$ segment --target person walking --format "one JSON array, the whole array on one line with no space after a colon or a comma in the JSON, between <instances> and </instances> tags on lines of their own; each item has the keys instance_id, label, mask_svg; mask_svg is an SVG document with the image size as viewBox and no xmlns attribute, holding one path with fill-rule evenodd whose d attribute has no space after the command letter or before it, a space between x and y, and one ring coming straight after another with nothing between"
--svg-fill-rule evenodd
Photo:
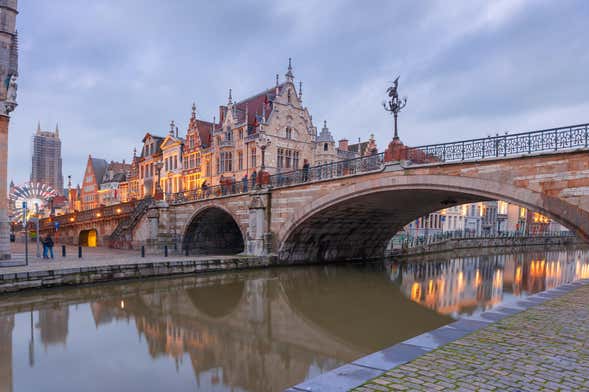
<instances>
[{"instance_id":1,"label":"person walking","mask_svg":"<svg viewBox=\"0 0 589 392\"><path fill-rule=\"evenodd\" d=\"M231 181L231 194L235 194L236 192L236 179L235 174L232 174Z\"/></svg>"},{"instance_id":2,"label":"person walking","mask_svg":"<svg viewBox=\"0 0 589 392\"><path fill-rule=\"evenodd\" d=\"M43 259L47 259L48 257L48 247L46 241L46 237L40 237L40 241L43 247L43 256L42 254Z\"/></svg>"},{"instance_id":3,"label":"person walking","mask_svg":"<svg viewBox=\"0 0 589 392\"><path fill-rule=\"evenodd\" d=\"M252 185L252 189L254 189L256 188L256 184L257 174L256 170L254 169L251 175Z\"/></svg>"},{"instance_id":4,"label":"person walking","mask_svg":"<svg viewBox=\"0 0 589 392\"><path fill-rule=\"evenodd\" d=\"M221 195L225 195L226 191L226 182L225 178L223 174L222 173L219 179L219 184L221 188Z\"/></svg>"},{"instance_id":5,"label":"person walking","mask_svg":"<svg viewBox=\"0 0 589 392\"><path fill-rule=\"evenodd\" d=\"M248 191L248 176L246 172L242 178L242 191L243 193L247 193Z\"/></svg>"},{"instance_id":6,"label":"person walking","mask_svg":"<svg viewBox=\"0 0 589 392\"><path fill-rule=\"evenodd\" d=\"M303 169L303 182L307 182L309 178L309 171L310 167L309 163L307 159L304 160Z\"/></svg>"},{"instance_id":7,"label":"person walking","mask_svg":"<svg viewBox=\"0 0 589 392\"><path fill-rule=\"evenodd\" d=\"M49 257L46 257L44 258L48 258L50 257L52 260L54 257L53 248L54 244L53 240L49 234L45 237L44 246L46 245L47 247L47 251Z\"/></svg>"}]
</instances>

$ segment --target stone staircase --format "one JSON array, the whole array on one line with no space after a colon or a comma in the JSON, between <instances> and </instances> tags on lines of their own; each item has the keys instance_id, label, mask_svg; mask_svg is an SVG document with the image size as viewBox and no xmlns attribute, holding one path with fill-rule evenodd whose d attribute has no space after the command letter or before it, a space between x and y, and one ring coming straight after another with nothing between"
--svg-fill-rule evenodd
<instances>
[{"instance_id":1,"label":"stone staircase","mask_svg":"<svg viewBox=\"0 0 589 392\"><path fill-rule=\"evenodd\" d=\"M133 229L150 207L155 202L153 198L150 197L140 200L137 204L132 214L120 222L110 236L109 242L111 248L128 249L132 249L132 238L131 234Z\"/></svg>"}]
</instances>

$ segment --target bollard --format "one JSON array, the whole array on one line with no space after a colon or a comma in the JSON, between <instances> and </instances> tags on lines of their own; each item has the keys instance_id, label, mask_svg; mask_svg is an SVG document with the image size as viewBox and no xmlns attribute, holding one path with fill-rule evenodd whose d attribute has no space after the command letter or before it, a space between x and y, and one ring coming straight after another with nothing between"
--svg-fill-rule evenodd
<instances>
[{"instance_id":1,"label":"bollard","mask_svg":"<svg viewBox=\"0 0 589 392\"><path fill-rule=\"evenodd\" d=\"M168 257L168 247L166 244L164 247L164 257Z\"/></svg>"},{"instance_id":2,"label":"bollard","mask_svg":"<svg viewBox=\"0 0 589 392\"><path fill-rule=\"evenodd\" d=\"M62 257L66 257L66 246L64 245L62 245Z\"/></svg>"},{"instance_id":3,"label":"bollard","mask_svg":"<svg viewBox=\"0 0 589 392\"><path fill-rule=\"evenodd\" d=\"M143 246L141 246L141 257L144 258L145 256L145 247Z\"/></svg>"},{"instance_id":4,"label":"bollard","mask_svg":"<svg viewBox=\"0 0 589 392\"><path fill-rule=\"evenodd\" d=\"M82 246L79 246L78 249L78 258L82 258Z\"/></svg>"}]
</instances>

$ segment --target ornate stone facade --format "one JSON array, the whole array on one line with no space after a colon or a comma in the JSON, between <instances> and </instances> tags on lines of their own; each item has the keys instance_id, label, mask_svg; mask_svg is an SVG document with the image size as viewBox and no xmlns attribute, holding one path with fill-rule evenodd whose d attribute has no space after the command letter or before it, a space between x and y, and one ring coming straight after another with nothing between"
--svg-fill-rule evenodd
<instances>
[{"instance_id":1,"label":"ornate stone facade","mask_svg":"<svg viewBox=\"0 0 589 392\"><path fill-rule=\"evenodd\" d=\"M16 97L18 70L18 41L16 28L17 0L0 0L0 260L10 258L10 248L9 237L10 227L8 217L7 172L9 114L17 106Z\"/></svg>"}]
</instances>

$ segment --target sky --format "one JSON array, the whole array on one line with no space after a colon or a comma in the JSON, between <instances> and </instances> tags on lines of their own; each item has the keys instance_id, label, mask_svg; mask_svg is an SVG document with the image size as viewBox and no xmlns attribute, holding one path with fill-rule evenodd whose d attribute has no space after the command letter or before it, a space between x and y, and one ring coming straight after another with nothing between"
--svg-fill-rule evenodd
<instances>
[{"instance_id":1,"label":"sky","mask_svg":"<svg viewBox=\"0 0 589 392\"><path fill-rule=\"evenodd\" d=\"M20 43L18 104L9 124L9 178L20 184L29 179L31 167L31 138L40 120L42 130L60 128L64 180L71 174L74 186L82 180L88 155L109 160L129 160L147 131L165 136L173 119L185 135L193 101L200 118L211 121L219 106L227 102L228 88L232 88L234 100L244 99L274 85L276 72L283 79L291 56L296 82L303 81L303 100L319 129L325 119L335 139L365 140L373 133L381 152L392 138L392 116L382 109L386 86L400 74L399 94L407 96L407 105L399 116L399 133L404 144L413 146L480 137L589 122L589 49L589 1L500 0L406 1L245 0L237 1L159 0L20 0L17 21Z\"/></svg>"}]
</instances>

